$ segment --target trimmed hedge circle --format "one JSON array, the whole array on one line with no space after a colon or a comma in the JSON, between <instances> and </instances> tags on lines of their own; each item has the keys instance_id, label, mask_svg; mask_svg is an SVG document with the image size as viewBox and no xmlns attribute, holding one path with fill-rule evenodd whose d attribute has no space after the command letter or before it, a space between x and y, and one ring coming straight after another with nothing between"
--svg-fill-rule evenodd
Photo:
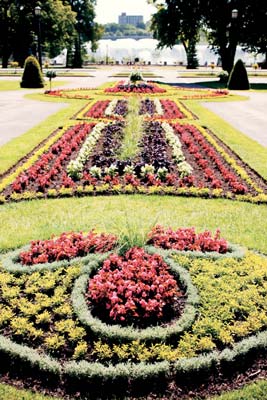
<instances>
[{"instance_id":1,"label":"trimmed hedge circle","mask_svg":"<svg viewBox=\"0 0 267 400\"><path fill-rule=\"evenodd\" d=\"M85 300L85 295L90 277L101 266L102 261L90 263L84 268L81 276L76 280L72 294L72 302L74 310L80 322L96 334L100 334L100 337L111 338L118 341L125 340L129 341L134 340L142 340L146 341L161 340L167 340L178 336L190 327L194 321L197 315L197 307L199 300L197 290L192 283L189 273L183 268L178 265L168 258L163 259L170 266L170 270L174 277L180 281L185 288L187 297L184 310L180 318L175 322L166 327L157 326L140 329L132 327L123 327L118 324L112 325L103 322L98 318L93 316Z\"/></svg>"}]
</instances>

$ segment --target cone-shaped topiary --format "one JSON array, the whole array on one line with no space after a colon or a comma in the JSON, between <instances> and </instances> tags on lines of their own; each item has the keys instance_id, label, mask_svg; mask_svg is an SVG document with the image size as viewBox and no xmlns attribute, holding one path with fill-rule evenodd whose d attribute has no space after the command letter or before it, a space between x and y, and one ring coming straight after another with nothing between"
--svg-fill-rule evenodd
<instances>
[{"instance_id":1,"label":"cone-shaped topiary","mask_svg":"<svg viewBox=\"0 0 267 400\"><path fill-rule=\"evenodd\" d=\"M246 90L250 88L247 72L244 64L242 60L240 58L235 64L230 74L227 86L228 86L228 89L237 90Z\"/></svg>"},{"instance_id":2,"label":"cone-shaped topiary","mask_svg":"<svg viewBox=\"0 0 267 400\"><path fill-rule=\"evenodd\" d=\"M24 68L24 70L22 78L20 85L22 88L43 88L44 86L44 81L40 67L38 60L33 56L29 56L25 61Z\"/></svg>"}]
</instances>

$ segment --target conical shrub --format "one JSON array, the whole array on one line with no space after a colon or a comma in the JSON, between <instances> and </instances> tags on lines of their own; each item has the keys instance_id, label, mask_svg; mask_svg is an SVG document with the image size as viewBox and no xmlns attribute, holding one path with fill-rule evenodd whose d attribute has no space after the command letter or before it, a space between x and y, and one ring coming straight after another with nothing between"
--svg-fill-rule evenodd
<instances>
[{"instance_id":1,"label":"conical shrub","mask_svg":"<svg viewBox=\"0 0 267 400\"><path fill-rule=\"evenodd\" d=\"M250 87L247 72L244 64L242 60L240 58L235 64L230 74L227 86L228 86L228 89L235 90L248 90Z\"/></svg>"},{"instance_id":2,"label":"conical shrub","mask_svg":"<svg viewBox=\"0 0 267 400\"><path fill-rule=\"evenodd\" d=\"M39 63L37 59L33 56L29 56L25 61L24 68L24 70L22 78L20 85L22 88L43 88L44 86L44 81Z\"/></svg>"}]
</instances>

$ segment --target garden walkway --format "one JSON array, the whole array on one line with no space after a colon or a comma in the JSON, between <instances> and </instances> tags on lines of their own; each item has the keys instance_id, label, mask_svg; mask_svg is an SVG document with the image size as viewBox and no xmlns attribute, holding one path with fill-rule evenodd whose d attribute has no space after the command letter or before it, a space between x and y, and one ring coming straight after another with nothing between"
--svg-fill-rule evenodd
<instances>
[{"instance_id":1,"label":"garden walkway","mask_svg":"<svg viewBox=\"0 0 267 400\"><path fill-rule=\"evenodd\" d=\"M0 146L15 137L19 136L28 130L44 120L49 116L67 106L63 103L41 102L25 98L24 95L32 92L36 93L36 90L23 90L19 91L0 91L0 110L1 114L0 123ZM247 92L243 95L250 97L248 101L219 103L213 102L203 103L204 106L217 114L232 125L264 146L267 146L267 119L266 115L267 105L267 93L261 93ZM59 88L61 79L70 82L65 87L96 87L107 81L113 81L117 79L110 77L113 69L104 68L100 68L89 72L95 77L88 77L76 78L72 77L64 78L55 78ZM174 84L184 83L189 84L199 81L207 81L207 78L200 79L192 78L178 78L176 68L170 69L161 68L157 72L156 68L151 67L152 71L162 76L161 81ZM125 71L125 66L116 67L116 72ZM1 84L1 79L6 80L9 78L0 78L0 86ZM252 78L254 80L261 78Z\"/></svg>"}]
</instances>

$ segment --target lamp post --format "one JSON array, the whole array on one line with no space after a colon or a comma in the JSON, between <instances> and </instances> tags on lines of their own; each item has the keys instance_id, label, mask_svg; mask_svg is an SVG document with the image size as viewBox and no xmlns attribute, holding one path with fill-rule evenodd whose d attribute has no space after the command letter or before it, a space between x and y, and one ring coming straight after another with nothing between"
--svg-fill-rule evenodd
<instances>
[{"instance_id":1,"label":"lamp post","mask_svg":"<svg viewBox=\"0 0 267 400\"><path fill-rule=\"evenodd\" d=\"M40 21L41 13L41 8L40 6L36 6L34 10L35 14L36 18L37 16L38 28L38 35L37 33L38 39L38 60L40 65L41 71L42 69L42 58L41 41L41 25Z\"/></svg>"},{"instance_id":2,"label":"lamp post","mask_svg":"<svg viewBox=\"0 0 267 400\"><path fill-rule=\"evenodd\" d=\"M8 66L8 36L9 31L8 20L8 10L9 4L8 6L9 0L3 0L4 17L3 22L3 29L4 33L3 44L2 66L3 68L7 68Z\"/></svg>"}]
</instances>

